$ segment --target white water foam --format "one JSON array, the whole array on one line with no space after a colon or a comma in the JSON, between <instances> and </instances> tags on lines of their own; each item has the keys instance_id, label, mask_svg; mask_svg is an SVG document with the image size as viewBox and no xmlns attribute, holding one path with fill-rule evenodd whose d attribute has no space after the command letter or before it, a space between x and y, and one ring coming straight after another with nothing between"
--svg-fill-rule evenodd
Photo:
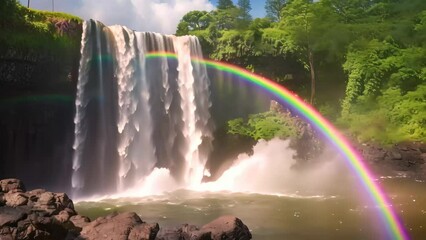
<instances>
[{"instance_id":1,"label":"white water foam","mask_svg":"<svg viewBox=\"0 0 426 240\"><path fill-rule=\"evenodd\" d=\"M283 196L295 198L334 198L336 193L351 186L351 176L341 160L339 155L333 151L326 151L318 158L322 158L306 167L296 168L296 161L292 156L296 153L288 147L290 141L286 140L274 139L269 141L261 141L254 146L254 151L253 155L242 154L236 159L231 167L223 173L221 177L215 181L211 182L184 184L178 184L170 174L168 169L155 168L152 173L143 179L131 189L112 195L89 199L92 200L127 198L139 198L150 196L161 195L181 189L185 189L200 192L211 192L254 193L269 195Z\"/></svg>"}]
</instances>

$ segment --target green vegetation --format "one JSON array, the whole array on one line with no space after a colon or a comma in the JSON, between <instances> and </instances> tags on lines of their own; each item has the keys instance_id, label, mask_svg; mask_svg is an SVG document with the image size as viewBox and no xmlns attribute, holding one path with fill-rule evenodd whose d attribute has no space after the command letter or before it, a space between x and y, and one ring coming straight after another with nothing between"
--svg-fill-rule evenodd
<instances>
[{"instance_id":1,"label":"green vegetation","mask_svg":"<svg viewBox=\"0 0 426 240\"><path fill-rule=\"evenodd\" d=\"M13 69L16 64L27 67L32 79L18 79L23 82L26 80L31 81L31 86L45 90L49 88L61 88L72 89L71 80L76 78L76 72L78 68L78 64L81 34L81 27L82 19L68 14L44 11L40 11L27 8L21 5L15 0L4 0L0 6L0 57L6 65ZM19 86L29 87L26 83Z\"/></svg>"},{"instance_id":2,"label":"green vegetation","mask_svg":"<svg viewBox=\"0 0 426 240\"><path fill-rule=\"evenodd\" d=\"M246 123L243 118L239 118L235 119L228 122L228 132L232 134L236 134L250 137L256 140L263 139L269 140L275 137L286 138L292 137L296 136L299 132L297 128L297 119L288 115L272 111L268 111L268 112L250 115Z\"/></svg>"},{"instance_id":3,"label":"green vegetation","mask_svg":"<svg viewBox=\"0 0 426 240\"><path fill-rule=\"evenodd\" d=\"M79 31L75 32L73 36L60 31L60 23L66 21L78 24L83 21L79 18L68 14L44 11L40 11L27 8L21 5L15 0L5 0L0 7L0 14L2 17L0 21L0 32L1 30L0 40L1 48L6 49L12 49L41 50L53 52L53 51L62 52L62 50L67 49L69 45L73 45L73 47L79 46Z\"/></svg>"},{"instance_id":4,"label":"green vegetation","mask_svg":"<svg viewBox=\"0 0 426 240\"><path fill-rule=\"evenodd\" d=\"M231 1L219 1L218 9L211 12L190 11L181 21L176 35L190 34L198 36L207 55L212 59L231 62L277 81L315 105L325 116L361 141L375 141L386 144L407 141L426 141L426 0L269 0L264 5L268 17L242 21L241 13L246 11L241 2L246 4L250 1L239 1L239 6L234 6ZM263 113L249 117L248 121L237 119L229 122L229 133L249 136L255 139L291 135L292 129L288 122L270 113Z\"/></svg>"}]
</instances>

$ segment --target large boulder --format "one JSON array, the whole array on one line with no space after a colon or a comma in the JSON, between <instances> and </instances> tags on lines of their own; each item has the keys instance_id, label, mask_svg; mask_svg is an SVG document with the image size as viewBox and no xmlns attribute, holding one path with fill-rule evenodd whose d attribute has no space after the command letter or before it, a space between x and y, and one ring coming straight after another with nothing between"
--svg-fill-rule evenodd
<instances>
[{"instance_id":1,"label":"large boulder","mask_svg":"<svg viewBox=\"0 0 426 240\"><path fill-rule=\"evenodd\" d=\"M247 240L253 238L248 228L240 219L233 216L223 216L203 226L200 230L200 232L211 232L211 236L213 240Z\"/></svg>"},{"instance_id":2,"label":"large boulder","mask_svg":"<svg viewBox=\"0 0 426 240\"><path fill-rule=\"evenodd\" d=\"M105 217L101 217L92 222L83 228L81 232L81 238L88 240L106 240L104 239L118 240L139 239L154 240L159 229L158 225L149 225L143 222L137 214L133 212L126 212L128 213L112 214Z\"/></svg>"},{"instance_id":3,"label":"large boulder","mask_svg":"<svg viewBox=\"0 0 426 240\"><path fill-rule=\"evenodd\" d=\"M15 190L19 191L24 192L26 191L25 187L21 180L12 178L10 179L6 179L0 180L0 190L5 193L9 192L10 191Z\"/></svg>"},{"instance_id":4,"label":"large boulder","mask_svg":"<svg viewBox=\"0 0 426 240\"><path fill-rule=\"evenodd\" d=\"M35 192L29 192L29 197L32 206L35 211L42 211L46 213L50 216L59 214L61 211L65 210L69 212L71 216L76 214L75 212L73 203L65 193L55 193L39 190Z\"/></svg>"},{"instance_id":5,"label":"large boulder","mask_svg":"<svg viewBox=\"0 0 426 240\"><path fill-rule=\"evenodd\" d=\"M142 224L135 226L131 231L128 238L130 240L152 240L156 239L156 236L159 230L159 226L158 223L148 224L150 223L142 223Z\"/></svg>"}]
</instances>

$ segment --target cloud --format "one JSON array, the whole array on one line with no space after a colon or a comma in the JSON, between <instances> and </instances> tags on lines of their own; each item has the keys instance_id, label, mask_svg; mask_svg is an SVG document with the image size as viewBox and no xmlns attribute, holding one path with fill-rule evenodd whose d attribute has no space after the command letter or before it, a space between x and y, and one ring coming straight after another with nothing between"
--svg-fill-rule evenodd
<instances>
[{"instance_id":1,"label":"cloud","mask_svg":"<svg viewBox=\"0 0 426 240\"><path fill-rule=\"evenodd\" d=\"M142 31L151 31L166 34L173 34L180 19L188 12L192 10L204 10L209 11L215 9L209 0L110 0L106 1L92 0L55 0L55 11L65 12L79 16L84 19L95 19L100 21L107 25L123 25L135 30ZM31 7L38 9L51 10L52 6L52 0L39 0L31 1ZM20 0L21 3L26 6L28 0Z\"/></svg>"}]
</instances>

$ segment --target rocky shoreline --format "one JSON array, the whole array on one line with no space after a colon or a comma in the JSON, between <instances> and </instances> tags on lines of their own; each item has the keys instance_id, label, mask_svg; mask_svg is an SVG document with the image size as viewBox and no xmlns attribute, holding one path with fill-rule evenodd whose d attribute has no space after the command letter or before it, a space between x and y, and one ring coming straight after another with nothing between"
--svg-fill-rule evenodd
<instances>
[{"instance_id":1,"label":"rocky shoreline","mask_svg":"<svg viewBox=\"0 0 426 240\"><path fill-rule=\"evenodd\" d=\"M135 212L115 213L91 221L88 217L80 215L75 211L73 201L64 193L55 193L40 189L27 191L23 183L18 179L5 179L0 181L0 240L98 240L198 240L247 240L253 238L247 226L239 219L233 216L223 216L201 227L185 224L177 228L161 228L158 223L145 223Z\"/></svg>"},{"instance_id":2,"label":"rocky shoreline","mask_svg":"<svg viewBox=\"0 0 426 240\"><path fill-rule=\"evenodd\" d=\"M354 146L357 150L364 158L378 176L405 177L422 180L426 180L426 144L418 142L408 142L406 143L401 143L386 147L372 143L368 143L358 144Z\"/></svg>"}]
</instances>

